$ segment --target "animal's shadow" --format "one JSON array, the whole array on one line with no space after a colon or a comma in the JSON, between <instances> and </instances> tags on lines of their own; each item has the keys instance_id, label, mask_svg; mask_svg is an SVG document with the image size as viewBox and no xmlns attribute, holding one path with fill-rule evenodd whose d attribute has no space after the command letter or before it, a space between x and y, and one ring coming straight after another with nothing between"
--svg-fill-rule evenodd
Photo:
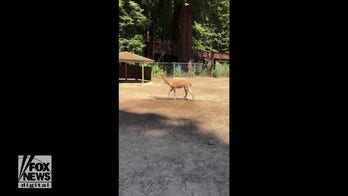
<instances>
[{"instance_id":1,"label":"animal's shadow","mask_svg":"<svg viewBox=\"0 0 348 196\"><path fill-rule=\"evenodd\" d=\"M174 97L163 97L155 96L151 96L152 99L161 101L163 100L167 100L174 101ZM192 101L192 99L186 98L180 97L182 98L178 97L177 96L176 101Z\"/></svg>"}]
</instances>

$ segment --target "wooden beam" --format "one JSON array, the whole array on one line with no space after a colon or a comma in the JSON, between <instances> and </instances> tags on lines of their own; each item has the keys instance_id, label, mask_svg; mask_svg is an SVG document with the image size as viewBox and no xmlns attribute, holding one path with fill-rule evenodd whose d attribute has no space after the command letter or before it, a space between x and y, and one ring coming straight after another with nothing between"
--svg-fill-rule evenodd
<instances>
[{"instance_id":1,"label":"wooden beam","mask_svg":"<svg viewBox=\"0 0 348 196\"><path fill-rule=\"evenodd\" d=\"M129 64L125 63L125 79L127 82L127 65Z\"/></svg>"},{"instance_id":2,"label":"wooden beam","mask_svg":"<svg viewBox=\"0 0 348 196\"><path fill-rule=\"evenodd\" d=\"M144 63L142 63L142 85L144 82Z\"/></svg>"}]
</instances>

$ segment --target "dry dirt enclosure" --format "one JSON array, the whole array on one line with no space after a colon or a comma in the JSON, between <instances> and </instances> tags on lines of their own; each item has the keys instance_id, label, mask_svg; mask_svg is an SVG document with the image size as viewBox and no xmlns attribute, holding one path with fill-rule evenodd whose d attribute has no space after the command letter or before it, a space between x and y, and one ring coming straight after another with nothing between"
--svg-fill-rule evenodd
<instances>
[{"instance_id":1,"label":"dry dirt enclosure","mask_svg":"<svg viewBox=\"0 0 348 196\"><path fill-rule=\"evenodd\" d=\"M192 90L195 97L195 101L190 100L192 95L188 94L189 101L183 99L184 89L177 89L177 101L173 102L173 93L168 99L169 86L164 83L162 79L155 78L150 82L142 85L138 83L119 83L119 195L124 196L131 196L152 195L156 196L193 195L229 195L229 78L217 78L197 77L188 79L192 82Z\"/></svg>"}]
</instances>

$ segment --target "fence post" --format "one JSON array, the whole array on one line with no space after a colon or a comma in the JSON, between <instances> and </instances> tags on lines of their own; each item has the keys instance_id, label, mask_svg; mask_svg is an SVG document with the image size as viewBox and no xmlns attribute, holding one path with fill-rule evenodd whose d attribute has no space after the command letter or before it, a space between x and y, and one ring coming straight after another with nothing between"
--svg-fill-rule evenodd
<instances>
[{"instance_id":1,"label":"fence post","mask_svg":"<svg viewBox=\"0 0 348 196\"><path fill-rule=\"evenodd\" d=\"M193 76L195 76L195 67L196 63L193 63Z\"/></svg>"}]
</instances>

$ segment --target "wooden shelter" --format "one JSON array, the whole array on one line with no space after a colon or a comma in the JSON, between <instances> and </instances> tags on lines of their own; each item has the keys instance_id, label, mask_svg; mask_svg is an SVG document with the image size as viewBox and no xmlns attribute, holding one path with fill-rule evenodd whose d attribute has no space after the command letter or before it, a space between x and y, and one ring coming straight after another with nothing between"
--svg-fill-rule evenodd
<instances>
[{"instance_id":1,"label":"wooden shelter","mask_svg":"<svg viewBox=\"0 0 348 196\"><path fill-rule=\"evenodd\" d=\"M145 79L144 75L145 75L144 63L152 63L155 61L154 60L132 53L128 52L124 51L126 52L119 52L119 64L121 65L120 70L120 76L121 74L123 75L124 74L126 81L129 77L134 77L137 81L138 77L138 69L140 63L142 71L141 74L142 83L144 83L144 79ZM137 66L133 66L132 70L128 68L131 68L127 65L129 65L129 63L133 63ZM150 81L151 79L151 74L150 76ZM124 71L123 73L123 69L124 67ZM151 72L151 67L150 70ZM122 74L121 72L122 69Z\"/></svg>"}]
</instances>

